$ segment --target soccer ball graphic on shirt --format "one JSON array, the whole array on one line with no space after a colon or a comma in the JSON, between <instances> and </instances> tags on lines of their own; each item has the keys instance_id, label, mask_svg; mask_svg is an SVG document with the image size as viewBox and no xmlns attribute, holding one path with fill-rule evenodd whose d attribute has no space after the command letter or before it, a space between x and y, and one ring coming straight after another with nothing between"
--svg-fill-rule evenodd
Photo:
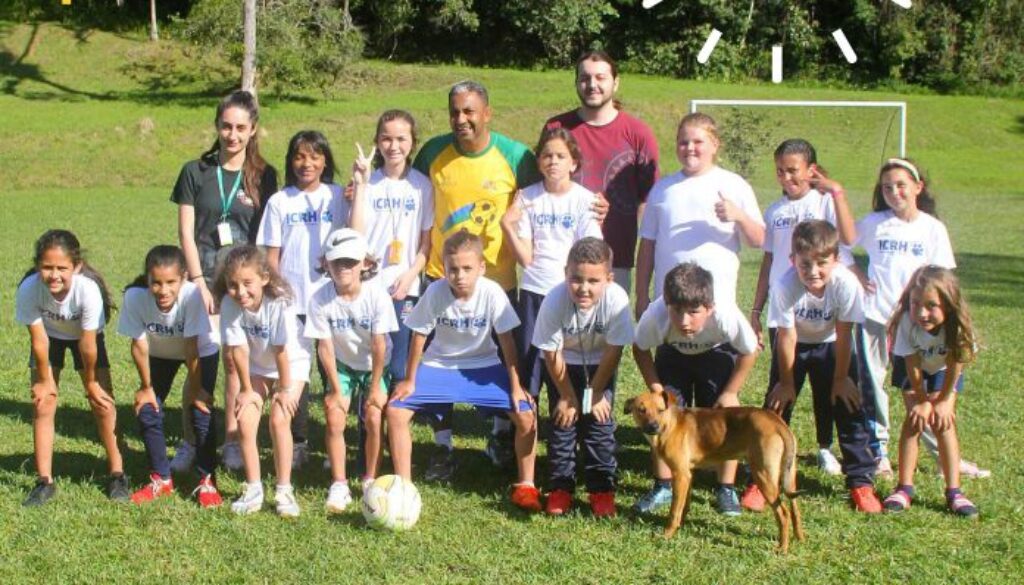
<instances>
[{"instance_id":1,"label":"soccer ball graphic on shirt","mask_svg":"<svg viewBox=\"0 0 1024 585\"><path fill-rule=\"evenodd\" d=\"M361 511L369 527L376 529L397 531L411 529L416 523L420 515L422 504L418 489L411 483L396 475L386 475L377 478L366 488L361 501Z\"/></svg>"},{"instance_id":2,"label":"soccer ball graphic on shirt","mask_svg":"<svg viewBox=\"0 0 1024 585\"><path fill-rule=\"evenodd\" d=\"M832 32L833 38L848 63L852 65L857 62L857 56L843 30L839 28ZM706 64L722 35L721 31L713 27L697 57L697 61L702 64ZM772 81L777 84L782 82L783 45L773 45L772 50ZM895 4L904 9L911 9L913 0L890 0ZM663 0L642 0L643 8L650 9L662 3Z\"/></svg>"}]
</instances>

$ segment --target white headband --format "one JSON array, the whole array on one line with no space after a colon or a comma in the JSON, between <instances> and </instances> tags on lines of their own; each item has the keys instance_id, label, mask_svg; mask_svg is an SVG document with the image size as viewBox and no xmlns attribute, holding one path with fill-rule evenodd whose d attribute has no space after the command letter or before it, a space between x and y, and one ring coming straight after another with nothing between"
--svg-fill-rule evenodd
<instances>
[{"instance_id":1,"label":"white headband","mask_svg":"<svg viewBox=\"0 0 1024 585\"><path fill-rule=\"evenodd\" d=\"M891 158L886 161L886 165L892 165L901 167L910 172L917 182L921 182L920 174L917 168L911 163L903 159L895 158Z\"/></svg>"}]
</instances>

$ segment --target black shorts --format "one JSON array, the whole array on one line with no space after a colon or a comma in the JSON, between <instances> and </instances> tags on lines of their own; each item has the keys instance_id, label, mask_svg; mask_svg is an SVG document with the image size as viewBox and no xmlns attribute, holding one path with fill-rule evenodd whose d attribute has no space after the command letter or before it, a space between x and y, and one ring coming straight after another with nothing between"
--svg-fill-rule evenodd
<instances>
[{"instance_id":1,"label":"black shorts","mask_svg":"<svg viewBox=\"0 0 1024 585\"><path fill-rule=\"evenodd\" d=\"M49 348L48 353L50 365L53 370L60 370L64 368L66 350L70 350L75 371L81 371L84 367L79 347L79 340L68 340L49 338ZM97 355L96 369L109 369L110 365L105 345L104 332L99 332L96 337ZM36 369L35 357L30 350L29 369Z\"/></svg>"},{"instance_id":2,"label":"black shorts","mask_svg":"<svg viewBox=\"0 0 1024 585\"><path fill-rule=\"evenodd\" d=\"M689 407L697 407L708 408L713 406L732 376L739 353L729 344L723 344L699 354L682 354L669 345L661 345L656 349L655 366L659 379L665 388L677 395L681 403Z\"/></svg>"}]
</instances>

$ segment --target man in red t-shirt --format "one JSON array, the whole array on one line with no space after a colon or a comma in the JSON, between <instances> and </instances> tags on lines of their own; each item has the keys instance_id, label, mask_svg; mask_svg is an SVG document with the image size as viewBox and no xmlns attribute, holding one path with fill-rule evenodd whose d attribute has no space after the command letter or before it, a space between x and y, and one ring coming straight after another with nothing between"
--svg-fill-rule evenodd
<instances>
[{"instance_id":1,"label":"man in red t-shirt","mask_svg":"<svg viewBox=\"0 0 1024 585\"><path fill-rule=\"evenodd\" d=\"M588 189L603 196L609 208L603 223L604 238L613 249L615 281L628 291L632 290L631 271L634 265L638 223L648 193L658 178L658 148L653 133L646 124L620 109L621 104L614 97L619 85L618 69L614 61L606 52L593 50L585 53L578 59L576 67L576 87L580 102L580 107L547 120L545 128L561 127L570 131L578 143L583 159L575 180Z\"/></svg>"}]
</instances>

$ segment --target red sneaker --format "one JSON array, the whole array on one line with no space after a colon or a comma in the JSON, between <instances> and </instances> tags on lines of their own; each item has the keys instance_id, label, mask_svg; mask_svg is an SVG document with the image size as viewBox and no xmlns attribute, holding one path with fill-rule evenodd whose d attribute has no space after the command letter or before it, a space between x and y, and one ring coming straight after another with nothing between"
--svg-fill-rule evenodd
<instances>
[{"instance_id":1,"label":"red sneaker","mask_svg":"<svg viewBox=\"0 0 1024 585\"><path fill-rule=\"evenodd\" d=\"M206 475L200 481L194 493L201 508L211 508L220 506L222 503L222 498L218 491L215 483L211 475Z\"/></svg>"},{"instance_id":2,"label":"red sneaker","mask_svg":"<svg viewBox=\"0 0 1024 585\"><path fill-rule=\"evenodd\" d=\"M599 518L608 518L616 516L615 494L611 491L601 492L591 493L588 497L593 516Z\"/></svg>"},{"instance_id":3,"label":"red sneaker","mask_svg":"<svg viewBox=\"0 0 1024 585\"><path fill-rule=\"evenodd\" d=\"M741 507L750 511L757 512L763 511L766 504L764 496L756 484L752 483L748 484L741 497L740 501Z\"/></svg>"},{"instance_id":4,"label":"red sneaker","mask_svg":"<svg viewBox=\"0 0 1024 585\"><path fill-rule=\"evenodd\" d=\"M150 483L133 493L131 497L131 502L135 504L140 504L152 501L157 498L173 495L173 483L172 479L163 480L158 474L150 474Z\"/></svg>"},{"instance_id":5,"label":"red sneaker","mask_svg":"<svg viewBox=\"0 0 1024 585\"><path fill-rule=\"evenodd\" d=\"M571 493L565 490L557 489L548 494L545 512L550 515L561 515L566 513L571 509L573 497Z\"/></svg>"},{"instance_id":6,"label":"red sneaker","mask_svg":"<svg viewBox=\"0 0 1024 585\"><path fill-rule=\"evenodd\" d=\"M530 512L540 512L542 508L540 500L540 492L534 485L516 484L513 487L510 499L513 504L521 509Z\"/></svg>"},{"instance_id":7,"label":"red sneaker","mask_svg":"<svg viewBox=\"0 0 1024 585\"><path fill-rule=\"evenodd\" d=\"M850 497L854 506L857 511L869 514L877 514L882 512L882 505L874 491L873 486L866 485L855 487L850 489Z\"/></svg>"}]
</instances>

